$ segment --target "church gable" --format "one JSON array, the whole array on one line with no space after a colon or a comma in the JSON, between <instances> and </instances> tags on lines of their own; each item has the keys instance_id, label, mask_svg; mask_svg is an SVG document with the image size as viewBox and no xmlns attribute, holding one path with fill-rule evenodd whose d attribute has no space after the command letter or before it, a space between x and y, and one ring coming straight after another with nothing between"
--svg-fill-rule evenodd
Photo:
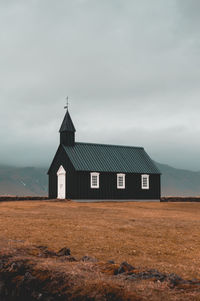
<instances>
[{"instance_id":1,"label":"church gable","mask_svg":"<svg viewBox=\"0 0 200 301\"><path fill-rule=\"evenodd\" d=\"M53 173L57 173L58 170L61 164L66 171L66 168L70 168L70 170L75 171L75 170L68 156L65 151L63 145L60 144L58 148L51 164L48 171L48 174Z\"/></svg>"}]
</instances>

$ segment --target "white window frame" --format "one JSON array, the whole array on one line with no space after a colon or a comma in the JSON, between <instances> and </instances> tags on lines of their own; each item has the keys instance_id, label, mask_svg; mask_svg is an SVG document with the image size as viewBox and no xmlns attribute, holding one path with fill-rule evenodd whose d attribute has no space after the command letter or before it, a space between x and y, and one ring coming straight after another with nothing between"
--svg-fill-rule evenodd
<instances>
[{"instance_id":1,"label":"white window frame","mask_svg":"<svg viewBox=\"0 0 200 301\"><path fill-rule=\"evenodd\" d=\"M149 175L148 174L145 174L141 175L141 188L144 190L148 190L149 188ZM146 179L147 183L147 185L144 185L144 179Z\"/></svg>"},{"instance_id":2,"label":"white window frame","mask_svg":"<svg viewBox=\"0 0 200 301\"><path fill-rule=\"evenodd\" d=\"M90 175L90 185L91 189L99 189L99 175L101 175L97 172L91 172ZM96 177L97 177L97 185L94 185L93 180L93 176Z\"/></svg>"},{"instance_id":3,"label":"white window frame","mask_svg":"<svg viewBox=\"0 0 200 301\"><path fill-rule=\"evenodd\" d=\"M117 174L117 189L125 189L125 174L121 173L119 174ZM120 181L119 183L121 176L123 180L123 185L120 185Z\"/></svg>"}]
</instances>

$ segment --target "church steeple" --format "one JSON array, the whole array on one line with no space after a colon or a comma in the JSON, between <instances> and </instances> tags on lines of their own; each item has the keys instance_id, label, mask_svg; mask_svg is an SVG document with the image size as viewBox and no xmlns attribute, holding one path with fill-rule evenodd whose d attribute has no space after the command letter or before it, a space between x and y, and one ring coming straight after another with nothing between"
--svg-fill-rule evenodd
<instances>
[{"instance_id":1,"label":"church steeple","mask_svg":"<svg viewBox=\"0 0 200 301\"><path fill-rule=\"evenodd\" d=\"M60 144L62 144L66 146L74 146L75 142L75 131L76 131L73 123L68 110L68 106L67 109L67 110L63 121L61 127L59 131L60 133Z\"/></svg>"}]
</instances>

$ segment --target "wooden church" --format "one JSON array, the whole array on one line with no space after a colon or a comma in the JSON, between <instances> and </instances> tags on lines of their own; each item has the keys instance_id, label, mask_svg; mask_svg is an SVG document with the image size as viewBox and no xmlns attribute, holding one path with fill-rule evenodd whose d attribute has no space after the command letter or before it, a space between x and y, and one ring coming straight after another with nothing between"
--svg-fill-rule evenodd
<instances>
[{"instance_id":1,"label":"wooden church","mask_svg":"<svg viewBox=\"0 0 200 301\"><path fill-rule=\"evenodd\" d=\"M154 163L142 147L89 143L75 142L75 133L76 131L68 110L68 108L60 129L60 144L48 172L49 178L49 198L54 199L95 200L147 200L160 200L160 172Z\"/></svg>"}]
</instances>

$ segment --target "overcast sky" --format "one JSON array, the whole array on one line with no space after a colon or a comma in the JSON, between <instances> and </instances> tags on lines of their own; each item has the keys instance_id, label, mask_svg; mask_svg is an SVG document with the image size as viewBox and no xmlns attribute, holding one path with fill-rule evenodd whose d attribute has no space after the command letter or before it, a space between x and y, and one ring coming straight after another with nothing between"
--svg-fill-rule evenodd
<instances>
[{"instance_id":1,"label":"overcast sky","mask_svg":"<svg viewBox=\"0 0 200 301\"><path fill-rule=\"evenodd\" d=\"M59 140L58 131L64 116L65 95L70 95L70 113L77 131L76 136L77 141L94 142L143 146L154 160L180 168L200 170L200 4L198 0L47 0L0 0L0 164L13 164L23 166L48 166L58 146Z\"/></svg>"}]
</instances>

